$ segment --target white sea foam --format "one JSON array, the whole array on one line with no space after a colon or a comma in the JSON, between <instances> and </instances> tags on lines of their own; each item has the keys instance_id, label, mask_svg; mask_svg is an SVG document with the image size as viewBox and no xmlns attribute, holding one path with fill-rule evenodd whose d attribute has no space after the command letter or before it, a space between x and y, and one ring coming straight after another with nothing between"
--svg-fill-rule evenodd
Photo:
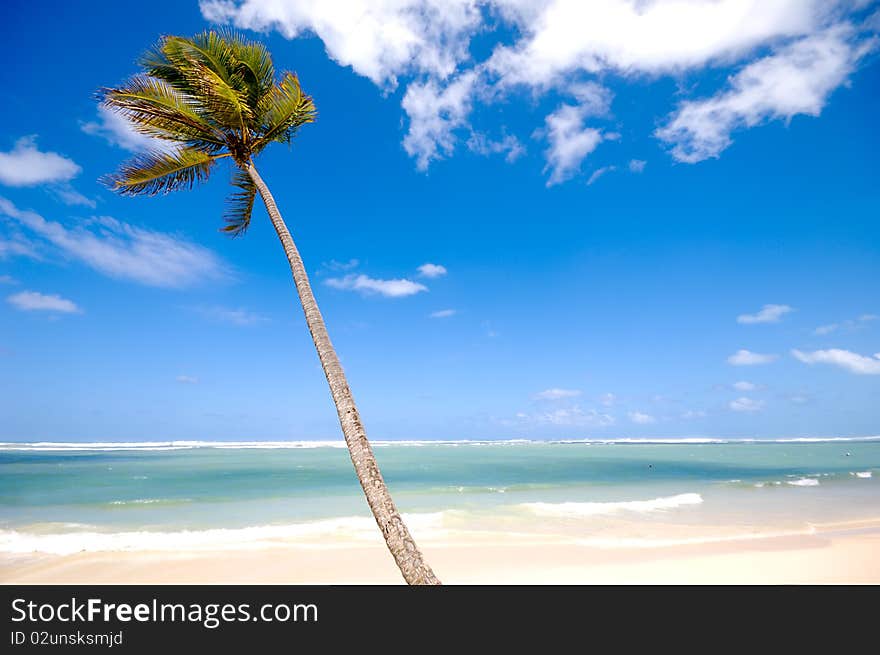
<instances>
[{"instance_id":1,"label":"white sea foam","mask_svg":"<svg viewBox=\"0 0 880 655\"><path fill-rule=\"evenodd\" d=\"M789 485L796 486L819 486L820 483L819 480L813 477L804 477L794 480L789 480L785 482Z\"/></svg>"},{"instance_id":2,"label":"white sea foam","mask_svg":"<svg viewBox=\"0 0 880 655\"><path fill-rule=\"evenodd\" d=\"M13 530L0 530L0 552L22 554L37 552L58 555L68 555L81 552L158 551L201 551L256 550L275 547L287 547L299 543L305 545L318 543L325 547L328 541L342 545L375 542L382 539L371 517L351 516L284 525L268 525L239 528L221 528L200 530L103 532L85 531L50 533L25 532ZM420 538L443 532L444 512L403 515L408 527Z\"/></svg>"},{"instance_id":3,"label":"white sea foam","mask_svg":"<svg viewBox=\"0 0 880 655\"><path fill-rule=\"evenodd\" d=\"M539 516L554 517L582 517L617 513L622 511L639 512L649 512L673 509L684 506L701 504L704 500L699 493L685 493L677 495L644 500L609 502L572 502L552 503L538 502L521 504L518 506Z\"/></svg>"},{"instance_id":4,"label":"white sea foam","mask_svg":"<svg viewBox=\"0 0 880 655\"><path fill-rule=\"evenodd\" d=\"M191 499L186 498L172 499L150 498L145 499L116 500L108 502L111 505L116 505L120 506L129 505L139 505L162 504L174 504L191 502Z\"/></svg>"},{"instance_id":5,"label":"white sea foam","mask_svg":"<svg viewBox=\"0 0 880 655\"><path fill-rule=\"evenodd\" d=\"M107 451L132 450L161 451L207 448L220 449L287 449L346 448L345 441L339 440L260 441L198 441L192 440L125 442L0 442L0 450L11 451ZM676 438L649 438L639 439L631 438L560 440L529 440L521 439L499 440L420 440L372 441L375 447L464 446L568 445L643 445L678 444L683 445L757 443L800 443L880 441L880 435L860 437L804 437L773 439L696 437Z\"/></svg>"},{"instance_id":6,"label":"white sea foam","mask_svg":"<svg viewBox=\"0 0 880 655\"><path fill-rule=\"evenodd\" d=\"M866 479L872 477L872 471L864 471L862 472L851 472L850 475L860 478Z\"/></svg>"}]
</instances>

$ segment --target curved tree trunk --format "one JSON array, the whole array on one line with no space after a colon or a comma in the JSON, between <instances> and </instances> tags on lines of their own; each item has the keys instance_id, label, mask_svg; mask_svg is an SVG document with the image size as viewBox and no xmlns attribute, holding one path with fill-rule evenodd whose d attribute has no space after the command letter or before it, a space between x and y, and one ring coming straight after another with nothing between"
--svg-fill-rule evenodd
<instances>
[{"instance_id":1,"label":"curved tree trunk","mask_svg":"<svg viewBox=\"0 0 880 655\"><path fill-rule=\"evenodd\" d=\"M342 368L329 337L324 321L314 297L302 260L269 190L251 162L246 169L263 200L271 220L287 256L309 329L333 397L344 436L354 467L370 508L390 550L406 582L410 584L440 584L419 550L403 521L392 499L379 469Z\"/></svg>"}]
</instances>

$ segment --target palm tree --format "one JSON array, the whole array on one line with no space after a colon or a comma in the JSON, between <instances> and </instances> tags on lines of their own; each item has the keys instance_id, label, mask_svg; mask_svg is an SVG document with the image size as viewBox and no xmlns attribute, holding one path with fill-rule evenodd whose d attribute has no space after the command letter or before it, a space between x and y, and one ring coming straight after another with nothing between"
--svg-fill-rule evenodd
<instances>
[{"instance_id":1,"label":"palm tree","mask_svg":"<svg viewBox=\"0 0 880 655\"><path fill-rule=\"evenodd\" d=\"M250 224L255 196L260 194L287 258L308 326L335 403L342 431L356 472L370 508L401 573L408 584L440 584L405 526L380 472L348 384L315 299L301 257L271 193L254 165L254 157L273 142L289 143L300 127L315 120L316 111L312 98L302 92L297 76L287 71L277 79L270 54L262 44L248 41L233 32L207 31L193 37L165 36L138 60L143 72L114 88L100 89L101 104L125 117L137 132L163 141L167 147L143 154L123 164L118 172L105 178L105 183L122 195L153 195L188 188L208 178L221 158L232 163L234 192L228 204L223 231L232 236L243 235Z\"/></svg>"}]
</instances>

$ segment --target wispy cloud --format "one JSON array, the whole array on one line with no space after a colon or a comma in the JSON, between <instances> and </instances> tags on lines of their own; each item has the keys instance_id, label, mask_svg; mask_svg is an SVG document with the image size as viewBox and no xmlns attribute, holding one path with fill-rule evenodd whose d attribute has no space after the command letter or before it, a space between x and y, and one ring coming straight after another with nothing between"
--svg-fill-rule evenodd
<instances>
[{"instance_id":1,"label":"wispy cloud","mask_svg":"<svg viewBox=\"0 0 880 655\"><path fill-rule=\"evenodd\" d=\"M66 254L111 277L133 280L150 286L169 287L182 287L209 280L222 278L228 275L228 269L214 253L179 236L140 228L109 217L96 217L73 228L69 228L57 222L48 221L35 212L17 209L10 201L0 197L0 213L15 219L22 225Z\"/></svg>"},{"instance_id":2,"label":"wispy cloud","mask_svg":"<svg viewBox=\"0 0 880 655\"><path fill-rule=\"evenodd\" d=\"M797 360L810 365L820 363L834 365L856 374L867 375L880 375L880 352L870 356L866 356L843 349L834 349L818 350L810 352L804 352L795 349L790 352Z\"/></svg>"},{"instance_id":3,"label":"wispy cloud","mask_svg":"<svg viewBox=\"0 0 880 655\"><path fill-rule=\"evenodd\" d=\"M603 140L616 138L616 134L610 133L606 134L601 129L585 124L589 116L600 115L606 112L610 101L610 92L595 84L590 84L590 90L582 96L581 102L577 104L563 104L545 118L545 127L534 134L536 138L545 137L548 144L545 154L547 163L544 170L550 173L546 185L550 187L561 183L577 175L580 171L583 160L598 147ZM597 176L594 172L593 182L607 170L603 170Z\"/></svg>"},{"instance_id":4,"label":"wispy cloud","mask_svg":"<svg viewBox=\"0 0 880 655\"><path fill-rule=\"evenodd\" d=\"M751 382L745 381L739 381L732 384L733 389L744 392L753 391L757 389L757 385Z\"/></svg>"},{"instance_id":5,"label":"wispy cloud","mask_svg":"<svg viewBox=\"0 0 880 655\"><path fill-rule=\"evenodd\" d=\"M197 377L186 375L180 375L175 378L178 383L185 384L196 384L200 381Z\"/></svg>"},{"instance_id":6,"label":"wispy cloud","mask_svg":"<svg viewBox=\"0 0 880 655\"><path fill-rule=\"evenodd\" d=\"M745 349L741 349L726 359L728 363L735 366L761 365L770 363L778 359L778 355L774 354L765 354L753 352Z\"/></svg>"},{"instance_id":7,"label":"wispy cloud","mask_svg":"<svg viewBox=\"0 0 880 655\"><path fill-rule=\"evenodd\" d=\"M262 315L242 308L232 308L216 306L199 306L195 308L195 311L212 321L227 323L238 326L251 326L263 323L268 322L268 317Z\"/></svg>"},{"instance_id":8,"label":"wispy cloud","mask_svg":"<svg viewBox=\"0 0 880 655\"><path fill-rule=\"evenodd\" d=\"M774 323L779 322L784 315L795 310L788 305L766 304L761 310L754 314L742 314L737 317L737 322L741 324L751 324Z\"/></svg>"},{"instance_id":9,"label":"wispy cloud","mask_svg":"<svg viewBox=\"0 0 880 655\"><path fill-rule=\"evenodd\" d=\"M587 427L607 427L615 424L616 420L612 415L600 412L594 409L585 409L578 405L569 407L557 408L547 412L529 413L521 412L516 415L517 423L541 426L543 425Z\"/></svg>"},{"instance_id":10,"label":"wispy cloud","mask_svg":"<svg viewBox=\"0 0 880 655\"><path fill-rule=\"evenodd\" d=\"M421 276L429 278L435 278L443 276L447 274L447 270L444 266L431 263L426 263L418 267L418 271Z\"/></svg>"},{"instance_id":11,"label":"wispy cloud","mask_svg":"<svg viewBox=\"0 0 880 655\"><path fill-rule=\"evenodd\" d=\"M617 401L617 396L613 393L608 392L603 394L599 398L599 403L606 407L610 407L614 405Z\"/></svg>"},{"instance_id":12,"label":"wispy cloud","mask_svg":"<svg viewBox=\"0 0 880 655\"><path fill-rule=\"evenodd\" d=\"M0 284L13 285L19 283L16 279L9 275L0 275Z\"/></svg>"},{"instance_id":13,"label":"wispy cloud","mask_svg":"<svg viewBox=\"0 0 880 655\"><path fill-rule=\"evenodd\" d=\"M505 153L505 160L509 163L514 162L526 153L526 148L515 136L507 135L498 140L492 140L488 138L483 134L474 132L467 142L467 146L470 151L483 155L501 154Z\"/></svg>"},{"instance_id":14,"label":"wispy cloud","mask_svg":"<svg viewBox=\"0 0 880 655\"><path fill-rule=\"evenodd\" d=\"M746 397L741 397L729 402L729 408L733 411L747 413L752 413L760 411L764 408L765 402L761 400L756 400Z\"/></svg>"},{"instance_id":15,"label":"wispy cloud","mask_svg":"<svg viewBox=\"0 0 880 655\"><path fill-rule=\"evenodd\" d=\"M858 40L851 25L840 24L780 48L775 52L748 65L729 80L729 88L707 99L684 101L655 135L672 146L671 155L681 162L693 163L717 156L732 143L731 134L737 130L763 124L773 120L789 120L796 115L819 116L833 90L844 84L859 62L875 45L871 40Z\"/></svg>"},{"instance_id":16,"label":"wispy cloud","mask_svg":"<svg viewBox=\"0 0 880 655\"><path fill-rule=\"evenodd\" d=\"M51 189L52 193L65 204L71 206L84 206L94 208L97 206L96 201L83 195L69 185L60 185Z\"/></svg>"},{"instance_id":17,"label":"wispy cloud","mask_svg":"<svg viewBox=\"0 0 880 655\"><path fill-rule=\"evenodd\" d=\"M28 257L34 259L40 258L35 244L29 239L19 232L15 232L6 237L0 237L0 259L4 259L12 257Z\"/></svg>"},{"instance_id":18,"label":"wispy cloud","mask_svg":"<svg viewBox=\"0 0 880 655\"><path fill-rule=\"evenodd\" d=\"M23 291L7 297L7 302L18 309L24 311L45 311L61 313L82 313L82 310L72 301L55 294L44 294L33 291Z\"/></svg>"},{"instance_id":19,"label":"wispy cloud","mask_svg":"<svg viewBox=\"0 0 880 655\"><path fill-rule=\"evenodd\" d=\"M635 173L642 173L646 167L647 161L644 160L632 159L628 165L630 172Z\"/></svg>"},{"instance_id":20,"label":"wispy cloud","mask_svg":"<svg viewBox=\"0 0 880 655\"><path fill-rule=\"evenodd\" d=\"M707 416L707 412L703 410L687 410L681 413L680 418L684 420L692 420L701 418L705 418Z\"/></svg>"},{"instance_id":21,"label":"wispy cloud","mask_svg":"<svg viewBox=\"0 0 880 655\"><path fill-rule=\"evenodd\" d=\"M99 107L97 121L84 122L79 125L84 133L100 137L110 144L129 151L137 153L153 150L167 151L175 149L170 142L148 136L137 132L126 118L104 107Z\"/></svg>"},{"instance_id":22,"label":"wispy cloud","mask_svg":"<svg viewBox=\"0 0 880 655\"><path fill-rule=\"evenodd\" d=\"M430 318L446 318L454 316L457 313L455 309L445 309L432 312L429 315Z\"/></svg>"},{"instance_id":23,"label":"wispy cloud","mask_svg":"<svg viewBox=\"0 0 880 655\"><path fill-rule=\"evenodd\" d=\"M346 262L342 262L335 260L331 260L328 262L323 262L321 266L324 269L335 272L343 272L352 270L358 267L360 263L358 259L352 258Z\"/></svg>"},{"instance_id":24,"label":"wispy cloud","mask_svg":"<svg viewBox=\"0 0 880 655\"><path fill-rule=\"evenodd\" d=\"M376 294L393 298L409 296L429 290L422 284L406 279L376 279L363 274L351 274L341 278L330 278L325 281L326 285L335 289L357 291L365 295Z\"/></svg>"},{"instance_id":25,"label":"wispy cloud","mask_svg":"<svg viewBox=\"0 0 880 655\"><path fill-rule=\"evenodd\" d=\"M19 139L12 150L7 152L0 152L0 183L8 186L19 187L28 187L49 183L66 182L77 176L83 170L75 162L57 153L49 151L42 151L37 148L35 136L27 136Z\"/></svg>"},{"instance_id":26,"label":"wispy cloud","mask_svg":"<svg viewBox=\"0 0 880 655\"><path fill-rule=\"evenodd\" d=\"M587 185L590 186L594 184L599 178L608 173L617 170L616 166L610 165L612 166L606 166L596 169L590 176L587 181Z\"/></svg>"},{"instance_id":27,"label":"wispy cloud","mask_svg":"<svg viewBox=\"0 0 880 655\"><path fill-rule=\"evenodd\" d=\"M822 336L827 335L839 330L855 330L864 327L868 322L876 321L879 317L872 314L865 314L855 319L848 320L837 323L827 324L816 328L813 333L818 336Z\"/></svg>"},{"instance_id":28,"label":"wispy cloud","mask_svg":"<svg viewBox=\"0 0 880 655\"><path fill-rule=\"evenodd\" d=\"M581 395L581 391L574 389L552 388L534 394L534 398L540 400L558 400L568 398L576 397Z\"/></svg>"},{"instance_id":29,"label":"wispy cloud","mask_svg":"<svg viewBox=\"0 0 880 655\"><path fill-rule=\"evenodd\" d=\"M627 414L633 423L644 425L657 423L656 422L657 419L653 416L639 411L632 411Z\"/></svg>"}]
</instances>

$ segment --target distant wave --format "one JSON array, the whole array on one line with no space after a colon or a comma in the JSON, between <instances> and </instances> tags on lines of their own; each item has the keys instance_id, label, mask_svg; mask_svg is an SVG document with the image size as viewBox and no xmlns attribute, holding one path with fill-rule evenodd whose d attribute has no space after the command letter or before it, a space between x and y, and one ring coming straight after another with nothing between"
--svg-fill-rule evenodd
<instances>
[{"instance_id":1,"label":"distant wave","mask_svg":"<svg viewBox=\"0 0 880 655\"><path fill-rule=\"evenodd\" d=\"M799 437L774 439L697 437L675 438L649 438L643 439L625 438L603 439L535 440L518 439L500 440L415 440L375 441L371 442L375 447L476 446L558 445L652 445L671 444L687 445L710 444L739 444L854 442L880 441L880 435L859 437ZM119 442L0 442L0 451L161 451L195 449L289 449L346 448L345 441L339 440L257 441L189 441L185 440L165 441Z\"/></svg>"},{"instance_id":2,"label":"distant wave","mask_svg":"<svg viewBox=\"0 0 880 655\"><path fill-rule=\"evenodd\" d=\"M251 550L275 547L288 547L295 542L318 543L325 549L329 539L351 544L382 541L373 519L369 517L350 516L283 525L268 525L237 528L217 528L200 530L100 532L96 531L72 531L55 533L27 532L12 530L0 530L0 552L16 554L42 553L58 555L68 555L83 552L151 551L194 551ZM407 514L403 517L410 529L418 536L425 536L432 531L442 530L445 512Z\"/></svg>"},{"instance_id":3,"label":"distant wave","mask_svg":"<svg viewBox=\"0 0 880 655\"><path fill-rule=\"evenodd\" d=\"M815 478L804 477L793 480L789 480L785 482L789 485L796 486L819 486L820 484L819 480Z\"/></svg>"},{"instance_id":4,"label":"distant wave","mask_svg":"<svg viewBox=\"0 0 880 655\"><path fill-rule=\"evenodd\" d=\"M872 471L864 471L860 472L852 472L849 474L858 478L867 479L872 477Z\"/></svg>"},{"instance_id":5,"label":"distant wave","mask_svg":"<svg viewBox=\"0 0 880 655\"><path fill-rule=\"evenodd\" d=\"M169 505L193 502L188 498L173 499L153 498L147 498L145 499L139 499L117 500L109 501L108 504L116 506L139 505L152 505L156 504Z\"/></svg>"},{"instance_id":6,"label":"distant wave","mask_svg":"<svg viewBox=\"0 0 880 655\"><path fill-rule=\"evenodd\" d=\"M648 512L673 509L684 506L701 504L704 500L699 493L685 493L673 496L662 497L646 500L607 502L569 502L553 503L537 502L519 504L520 507L540 516L565 518L566 517L579 517L612 514L623 511L636 512Z\"/></svg>"}]
</instances>

